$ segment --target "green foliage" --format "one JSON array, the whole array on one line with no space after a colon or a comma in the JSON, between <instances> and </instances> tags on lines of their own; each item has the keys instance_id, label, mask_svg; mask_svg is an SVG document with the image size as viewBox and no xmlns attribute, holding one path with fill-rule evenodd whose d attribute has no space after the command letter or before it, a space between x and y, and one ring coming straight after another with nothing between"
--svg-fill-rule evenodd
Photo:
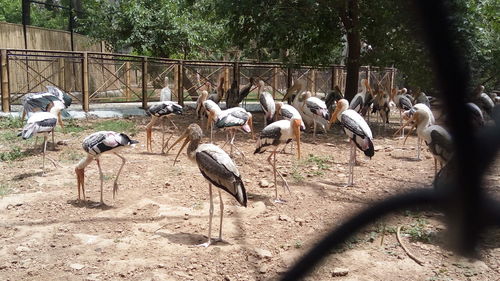
<instances>
[{"instance_id":1,"label":"green foliage","mask_svg":"<svg viewBox=\"0 0 500 281\"><path fill-rule=\"evenodd\" d=\"M404 228L404 233L410 235L411 239L415 241L419 241L428 243L429 242L430 242L432 237L431 233L427 228L428 223L425 219L421 218L417 218L415 222L410 225L412 226Z\"/></svg>"},{"instance_id":2,"label":"green foliage","mask_svg":"<svg viewBox=\"0 0 500 281\"><path fill-rule=\"evenodd\" d=\"M4 152L0 152L0 161L12 161L20 159L26 157L28 154L20 150L22 149L18 146L13 146L10 151Z\"/></svg>"},{"instance_id":3,"label":"green foliage","mask_svg":"<svg viewBox=\"0 0 500 281\"><path fill-rule=\"evenodd\" d=\"M16 132L10 130L8 131L4 131L0 133L0 140L3 141L13 141L17 139L19 139Z\"/></svg>"},{"instance_id":4,"label":"green foliage","mask_svg":"<svg viewBox=\"0 0 500 281\"><path fill-rule=\"evenodd\" d=\"M24 125L20 118L14 117L4 117L0 118L0 129L17 128L22 128Z\"/></svg>"},{"instance_id":5,"label":"green foliage","mask_svg":"<svg viewBox=\"0 0 500 281\"><path fill-rule=\"evenodd\" d=\"M97 131L111 131L122 132L130 135L134 135L137 133L137 129L134 123L130 121L124 120L106 120L96 124L92 127Z\"/></svg>"},{"instance_id":6,"label":"green foliage","mask_svg":"<svg viewBox=\"0 0 500 281\"><path fill-rule=\"evenodd\" d=\"M65 121L64 119L64 124L65 128L63 130L61 127L57 127L55 131L76 134L86 130L87 128L88 130L87 126L83 126L76 121L76 119L66 119Z\"/></svg>"},{"instance_id":7,"label":"green foliage","mask_svg":"<svg viewBox=\"0 0 500 281\"><path fill-rule=\"evenodd\" d=\"M0 197L2 197L10 193L11 191L10 187L9 186L4 184L0 184Z\"/></svg>"}]
</instances>

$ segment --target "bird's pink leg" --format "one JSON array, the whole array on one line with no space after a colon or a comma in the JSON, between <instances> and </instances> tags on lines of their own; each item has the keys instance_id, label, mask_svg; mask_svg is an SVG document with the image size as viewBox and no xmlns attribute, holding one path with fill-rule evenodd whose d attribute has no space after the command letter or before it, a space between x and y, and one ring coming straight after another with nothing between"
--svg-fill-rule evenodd
<instances>
[{"instance_id":1,"label":"bird's pink leg","mask_svg":"<svg viewBox=\"0 0 500 281\"><path fill-rule=\"evenodd\" d=\"M243 157L244 160L245 158L245 154L238 148L234 145L234 140L236 135L236 131L234 130L230 130L232 131L232 135L233 135L230 142L231 147L235 147L233 148L236 149ZM231 155L232 153L232 148L231 150Z\"/></svg>"},{"instance_id":2,"label":"bird's pink leg","mask_svg":"<svg viewBox=\"0 0 500 281\"><path fill-rule=\"evenodd\" d=\"M316 141L316 130L317 126L316 121L316 117L314 117L313 120L313 142L315 145Z\"/></svg>"},{"instance_id":3,"label":"bird's pink leg","mask_svg":"<svg viewBox=\"0 0 500 281\"><path fill-rule=\"evenodd\" d=\"M353 168L355 159L353 151L354 151L355 147L354 148L354 143L351 138L350 143L350 152L349 169L349 173L348 182L347 186L353 186Z\"/></svg>"},{"instance_id":4,"label":"bird's pink leg","mask_svg":"<svg viewBox=\"0 0 500 281\"><path fill-rule=\"evenodd\" d=\"M209 194L210 200L209 219L209 226L208 237L208 241L205 243L198 245L199 246L208 247L211 243L211 233L212 223L213 211L214 207L213 206L212 189L212 185L213 184L209 183Z\"/></svg>"},{"instance_id":5,"label":"bird's pink leg","mask_svg":"<svg viewBox=\"0 0 500 281\"><path fill-rule=\"evenodd\" d=\"M169 120L176 130L178 130L178 128L174 122L168 117L170 116L166 116L167 119Z\"/></svg>"},{"instance_id":6,"label":"bird's pink leg","mask_svg":"<svg viewBox=\"0 0 500 281\"><path fill-rule=\"evenodd\" d=\"M52 144L53 150L55 150L55 144L56 146L55 142L55 138L54 133L55 135L55 130L53 129L51 133L52 135L52 142L53 146Z\"/></svg>"},{"instance_id":7,"label":"bird's pink leg","mask_svg":"<svg viewBox=\"0 0 500 281\"><path fill-rule=\"evenodd\" d=\"M45 169L45 155L47 144L47 134L44 134L44 141L43 152L42 169L42 173L44 173Z\"/></svg>"},{"instance_id":8,"label":"bird's pink leg","mask_svg":"<svg viewBox=\"0 0 500 281\"><path fill-rule=\"evenodd\" d=\"M100 162L101 161L97 158L96 157L96 161L98 168L100 176L100 193L101 191L100 198L100 204L98 205L102 205L104 204L103 199L103 184L104 178L101 167Z\"/></svg>"},{"instance_id":9,"label":"bird's pink leg","mask_svg":"<svg viewBox=\"0 0 500 281\"><path fill-rule=\"evenodd\" d=\"M114 182L113 189L113 199L115 199L115 196L118 190L118 186L117 182L121 172L126 162L126 159L117 153L113 153L117 156L122 159L122 163L119 169L116 177Z\"/></svg>"},{"instance_id":10,"label":"bird's pink leg","mask_svg":"<svg viewBox=\"0 0 500 281\"><path fill-rule=\"evenodd\" d=\"M222 239L222 235L223 217L224 205L220 189L218 189L220 205L220 224L219 237L218 241L223 241Z\"/></svg>"}]
</instances>

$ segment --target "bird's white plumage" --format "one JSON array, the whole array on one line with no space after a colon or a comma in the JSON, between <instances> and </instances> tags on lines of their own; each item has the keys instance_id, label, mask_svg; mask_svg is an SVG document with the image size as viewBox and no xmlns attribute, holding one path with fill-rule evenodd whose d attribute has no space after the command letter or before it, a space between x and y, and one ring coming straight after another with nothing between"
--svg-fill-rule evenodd
<instances>
[{"instance_id":1,"label":"bird's white plumage","mask_svg":"<svg viewBox=\"0 0 500 281\"><path fill-rule=\"evenodd\" d=\"M424 104L420 103L418 103L412 106L418 110L420 109L425 111L429 116L429 125L431 125L435 124L435 118L432 112L428 106Z\"/></svg>"},{"instance_id":2,"label":"bird's white plumage","mask_svg":"<svg viewBox=\"0 0 500 281\"><path fill-rule=\"evenodd\" d=\"M365 120L355 111L351 109L346 109L343 113L338 115L337 117L340 122L342 122L342 115L345 115L354 120L357 125L361 128L364 133L368 138L373 139L371 130ZM348 132L349 137L353 137L353 132L349 130L345 132L350 131L350 135Z\"/></svg>"},{"instance_id":3,"label":"bird's white plumage","mask_svg":"<svg viewBox=\"0 0 500 281\"><path fill-rule=\"evenodd\" d=\"M275 112L275 103L271 93L267 92L262 92L260 97L259 100L261 104L267 118L271 118L274 116Z\"/></svg>"}]
</instances>

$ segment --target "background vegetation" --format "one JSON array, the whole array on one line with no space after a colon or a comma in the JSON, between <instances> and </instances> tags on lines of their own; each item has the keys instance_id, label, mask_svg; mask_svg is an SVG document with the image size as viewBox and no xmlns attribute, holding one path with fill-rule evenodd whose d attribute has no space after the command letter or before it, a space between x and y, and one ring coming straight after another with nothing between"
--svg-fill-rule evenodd
<instances>
[{"instance_id":1,"label":"background vegetation","mask_svg":"<svg viewBox=\"0 0 500 281\"><path fill-rule=\"evenodd\" d=\"M430 62L419 35L418 25L406 1L382 0L371 1L353 0L348 1L286 0L271 1L247 0L45 0L68 7L70 2L78 9L75 13L77 31L100 40L105 40L118 52L130 52L135 54L188 59L217 59L236 60L281 61L292 64L333 64L346 63L352 75L348 79L347 92L353 92L353 88L357 83L356 67L360 65L393 66L399 69L404 75L402 82L405 86L432 92L432 71ZM500 0L455 0L448 3L455 12L455 23L459 32L460 45L468 56L474 84L486 84L487 89L499 88L500 50ZM67 30L69 12L38 4L31 4L31 25ZM0 21L21 23L21 0L0 0ZM359 52L363 44L370 45L372 50ZM347 42L350 47L349 55L342 52Z\"/></svg>"}]
</instances>

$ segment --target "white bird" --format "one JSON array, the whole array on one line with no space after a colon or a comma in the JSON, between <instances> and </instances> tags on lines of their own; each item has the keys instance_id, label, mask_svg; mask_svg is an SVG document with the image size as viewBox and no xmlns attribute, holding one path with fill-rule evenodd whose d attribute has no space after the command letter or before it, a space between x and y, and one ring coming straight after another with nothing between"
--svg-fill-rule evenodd
<instances>
[{"instance_id":1,"label":"white bird","mask_svg":"<svg viewBox=\"0 0 500 281\"><path fill-rule=\"evenodd\" d=\"M476 129L484 126L485 122L483 114L481 110L475 103L469 102L470 103L466 103L466 109L468 110L472 117L472 119L471 121L474 128Z\"/></svg>"},{"instance_id":2,"label":"white bird","mask_svg":"<svg viewBox=\"0 0 500 281\"><path fill-rule=\"evenodd\" d=\"M414 113L418 110L422 110L426 112L428 114L429 118L429 126L435 124L435 118L432 112L428 106L423 103L416 103L411 109L404 112L403 112L402 116L404 120L410 120ZM421 140L422 140L418 134L417 135L417 160L420 160ZM399 131L399 130L394 134L395 137ZM408 122L403 126L405 126L410 123ZM407 137L410 135L409 133ZM399 128L402 129L403 127ZM406 142L406 137L405 140Z\"/></svg>"},{"instance_id":3,"label":"white bird","mask_svg":"<svg viewBox=\"0 0 500 281\"><path fill-rule=\"evenodd\" d=\"M56 116L61 127L65 128L61 118L62 111L70 106L72 102L72 98L67 94L62 91L58 88L53 86L46 86L47 92L29 93L23 98L22 102L23 108L22 117L22 121L26 115L35 112L50 112Z\"/></svg>"},{"instance_id":4,"label":"white bird","mask_svg":"<svg viewBox=\"0 0 500 281\"><path fill-rule=\"evenodd\" d=\"M317 124L318 122L325 132L326 134L326 129L323 123L325 123L319 120L322 119L328 121L328 110L326 106L325 102L316 97L308 97L305 101L303 112L307 116L313 120L313 142L317 141L316 140L316 132Z\"/></svg>"},{"instance_id":5,"label":"white bird","mask_svg":"<svg viewBox=\"0 0 500 281\"><path fill-rule=\"evenodd\" d=\"M351 145L350 153L348 186L353 186L353 170L356 160L356 146L363 151L365 155L371 158L374 156L374 149L372 133L368 125L361 115L349 108L349 104L347 100L341 98L338 102L335 110L329 122L330 125L334 123L338 120L341 124L346 135L349 137Z\"/></svg>"},{"instance_id":6,"label":"white bird","mask_svg":"<svg viewBox=\"0 0 500 281\"><path fill-rule=\"evenodd\" d=\"M99 157L103 154L107 154L112 153L119 157L122 161L122 163L115 178L113 188L113 200L118 189L118 179L127 159L117 153L126 147L138 143L136 140L131 140L126 134L109 131L99 131L88 136L83 140L82 147L87 154L86 157L79 162L75 169L75 173L77 177L78 200L81 200L80 193L82 190L83 200L85 200L85 189L84 185L85 173L85 168L94 160L96 161L100 176L100 205L104 204L103 197L103 187L104 177L101 168Z\"/></svg>"},{"instance_id":7,"label":"white bird","mask_svg":"<svg viewBox=\"0 0 500 281\"><path fill-rule=\"evenodd\" d=\"M413 107L411 100L406 96L407 90L406 88L402 88L401 90L393 89L392 93L393 97L392 98L396 106L399 110L400 116L400 126L403 123L402 114L403 111L409 110ZM404 138L404 128L402 131L402 135Z\"/></svg>"},{"instance_id":8,"label":"white bird","mask_svg":"<svg viewBox=\"0 0 500 281\"><path fill-rule=\"evenodd\" d=\"M427 96L424 92L420 92L417 96L415 100L417 105L418 104L421 103L426 105L429 109L431 108L429 98Z\"/></svg>"},{"instance_id":9,"label":"white bird","mask_svg":"<svg viewBox=\"0 0 500 281\"><path fill-rule=\"evenodd\" d=\"M365 115L367 110L366 105L371 97L371 90L367 79L362 79L361 82L362 87L362 91L361 92L356 94L352 100L350 104L349 109L351 109L363 115Z\"/></svg>"},{"instance_id":10,"label":"white bird","mask_svg":"<svg viewBox=\"0 0 500 281\"><path fill-rule=\"evenodd\" d=\"M262 131L257 141L256 148L253 154L265 152L270 146L274 148L267 160L273 169L275 192L275 202L283 202L278 198L277 179L276 175L278 174L283 181L285 187L290 191L286 180L278 170L276 164L276 154L279 146L288 143L294 139L297 143L297 156L299 160L301 156L300 149L300 129L303 122L299 115L294 114L290 120L280 120L266 126ZM271 162L271 157L275 158Z\"/></svg>"},{"instance_id":11,"label":"white bird","mask_svg":"<svg viewBox=\"0 0 500 281\"><path fill-rule=\"evenodd\" d=\"M147 137L147 151L151 153L152 151L152 128L160 119L162 127L162 154L164 151L165 147L167 147L169 141L173 134L169 137L165 145L165 123L162 119L166 118L171 122L175 129L178 129L174 122L168 116L174 114L178 115L182 114L183 110L182 106L174 102L170 101L164 101L150 107L147 111L147 114L152 116L151 121L146 125Z\"/></svg>"},{"instance_id":12,"label":"white bird","mask_svg":"<svg viewBox=\"0 0 500 281\"><path fill-rule=\"evenodd\" d=\"M162 89L160 93L160 100L161 102L166 101L171 101L172 99L172 95L171 90L169 87L169 80L168 76L165 76L165 87L163 88Z\"/></svg>"},{"instance_id":13,"label":"white bird","mask_svg":"<svg viewBox=\"0 0 500 281\"><path fill-rule=\"evenodd\" d=\"M263 91L264 87L264 81L260 80L258 86L258 93L260 104L265 114L264 119L265 126L273 122L274 118L275 118L276 108L275 102L273 97L272 94L266 91L265 92Z\"/></svg>"},{"instance_id":14,"label":"white bird","mask_svg":"<svg viewBox=\"0 0 500 281\"><path fill-rule=\"evenodd\" d=\"M208 99L213 101L217 104L221 103L220 102L224 97L225 90L224 87L225 80L224 76L221 76L219 81L219 85L218 86L215 94L210 94L208 97Z\"/></svg>"},{"instance_id":15,"label":"white bird","mask_svg":"<svg viewBox=\"0 0 500 281\"><path fill-rule=\"evenodd\" d=\"M183 148L189 143L187 150L187 157L198 165L198 168L209 184L210 210L209 222L208 241L200 245L206 247L212 243L211 236L213 211L214 209L212 195L212 184L219 188L218 190L220 202L220 222L219 241L222 241L223 215L224 206L221 193L221 189L229 193L243 206L247 207L247 196L245 188L239 172L236 165L226 152L214 144L200 144L203 133L198 124L191 124L181 136L169 149L169 150L183 139L185 140L176 157L174 160L174 164Z\"/></svg>"},{"instance_id":16,"label":"white bird","mask_svg":"<svg viewBox=\"0 0 500 281\"><path fill-rule=\"evenodd\" d=\"M206 114L204 106L203 102L204 103L208 98L208 91L204 90L203 90L199 96L196 102L196 115L198 120L199 120ZM208 122L207 125L208 127Z\"/></svg>"},{"instance_id":17,"label":"white bird","mask_svg":"<svg viewBox=\"0 0 500 281\"><path fill-rule=\"evenodd\" d=\"M484 92L484 86L480 85L476 90L473 97L472 102L473 102L478 106L482 109L481 110L489 116L491 116L492 111L495 106L495 105L494 101L490 98L490 96L485 93Z\"/></svg>"},{"instance_id":18,"label":"white bird","mask_svg":"<svg viewBox=\"0 0 500 281\"><path fill-rule=\"evenodd\" d=\"M42 171L46 170L45 169L45 155L47 143L47 138L49 133L52 133L52 140L53 148L55 148L54 133L54 129L57 123L57 117L53 114L49 112L34 112L28 120L22 131L18 136L22 136L23 139L27 139L42 133L44 137L43 150Z\"/></svg>"},{"instance_id":19,"label":"white bird","mask_svg":"<svg viewBox=\"0 0 500 281\"><path fill-rule=\"evenodd\" d=\"M378 111L380 116L382 120L384 131L385 131L386 126L389 122L390 108L390 96L386 93L384 93L384 91L377 89L376 92L373 103L372 113L376 113Z\"/></svg>"},{"instance_id":20,"label":"white bird","mask_svg":"<svg viewBox=\"0 0 500 281\"><path fill-rule=\"evenodd\" d=\"M253 121L252 114L248 112L244 109L240 107L235 107L224 110L221 110L219 106L212 101L208 100L204 102L204 106L207 111L208 117L208 123L211 127L211 142L213 139L213 126L214 126L220 129L228 131L228 138L223 146L224 147L228 142L230 143L231 151L230 155L232 155L234 148L240 152L244 158L244 153L240 150L234 145L234 139L238 130L242 130L246 133L252 133L252 138L254 138Z\"/></svg>"},{"instance_id":21,"label":"white bird","mask_svg":"<svg viewBox=\"0 0 500 281\"><path fill-rule=\"evenodd\" d=\"M435 160L435 173L437 173L437 161L439 161L442 169L451 158L453 154L453 150L452 139L449 133L442 127L438 125L430 125L430 116L427 111L421 108L416 110L413 114L410 120L414 124L410 132L416 127L417 132L418 136L424 140L428 146L430 151L433 155Z\"/></svg>"},{"instance_id":22,"label":"white bird","mask_svg":"<svg viewBox=\"0 0 500 281\"><path fill-rule=\"evenodd\" d=\"M301 123L300 128L301 131L305 131L306 128L304 123L300 114L295 107L292 106L288 104L284 104L283 102L277 102L276 105L276 116L281 116L281 119L287 120L291 120L292 118L299 119L300 119ZM285 152L285 149L288 144L287 142L283 147L282 152ZM293 152L293 140L291 143L291 148Z\"/></svg>"}]
</instances>

